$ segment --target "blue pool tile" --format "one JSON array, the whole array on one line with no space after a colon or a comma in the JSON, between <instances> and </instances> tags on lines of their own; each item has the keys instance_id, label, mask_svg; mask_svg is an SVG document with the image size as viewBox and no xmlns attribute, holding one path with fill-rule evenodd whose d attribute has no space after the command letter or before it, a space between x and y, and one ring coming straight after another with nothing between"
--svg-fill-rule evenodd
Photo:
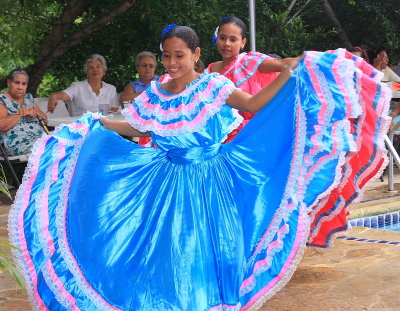
<instances>
[{"instance_id":1,"label":"blue pool tile","mask_svg":"<svg viewBox=\"0 0 400 311\"><path fill-rule=\"evenodd\" d=\"M392 221L392 215L390 214L386 214L385 217L385 224L386 226L391 225Z\"/></svg>"},{"instance_id":2,"label":"blue pool tile","mask_svg":"<svg viewBox=\"0 0 400 311\"><path fill-rule=\"evenodd\" d=\"M399 213L394 213L393 216L392 220L394 221L391 223L396 224L399 222Z\"/></svg>"}]
</instances>

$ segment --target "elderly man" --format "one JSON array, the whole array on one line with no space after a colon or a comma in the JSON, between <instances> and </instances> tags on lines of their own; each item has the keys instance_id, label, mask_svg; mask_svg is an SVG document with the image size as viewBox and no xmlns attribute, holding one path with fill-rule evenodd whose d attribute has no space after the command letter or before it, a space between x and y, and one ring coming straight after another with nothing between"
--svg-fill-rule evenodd
<instances>
[{"instance_id":1,"label":"elderly man","mask_svg":"<svg viewBox=\"0 0 400 311\"><path fill-rule=\"evenodd\" d=\"M156 58L154 54L150 52L144 51L137 55L135 63L136 69L139 74L139 78L125 86L124 90L120 97L120 102L127 101L132 101L136 97L148 87L151 81L157 81L160 77L154 74L157 66Z\"/></svg>"}]
</instances>

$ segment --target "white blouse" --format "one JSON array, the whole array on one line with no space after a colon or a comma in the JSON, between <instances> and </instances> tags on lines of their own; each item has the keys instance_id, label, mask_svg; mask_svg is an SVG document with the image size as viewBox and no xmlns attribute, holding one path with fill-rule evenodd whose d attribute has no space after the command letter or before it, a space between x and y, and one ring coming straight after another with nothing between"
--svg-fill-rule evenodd
<instances>
[{"instance_id":1,"label":"white blouse","mask_svg":"<svg viewBox=\"0 0 400 311\"><path fill-rule=\"evenodd\" d=\"M118 95L115 86L102 81L102 87L98 95L93 91L90 85L87 80L83 80L85 81L74 82L68 88L63 91L70 97L71 101L71 116L80 116L88 111L93 112L99 112L99 104L109 104L110 108L114 107L115 108L119 107Z\"/></svg>"}]
</instances>

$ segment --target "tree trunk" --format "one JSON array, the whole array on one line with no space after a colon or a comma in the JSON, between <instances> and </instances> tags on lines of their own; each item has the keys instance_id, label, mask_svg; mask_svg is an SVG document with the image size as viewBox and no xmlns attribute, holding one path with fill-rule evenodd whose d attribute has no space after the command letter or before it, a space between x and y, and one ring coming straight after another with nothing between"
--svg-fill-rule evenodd
<instances>
[{"instance_id":1,"label":"tree trunk","mask_svg":"<svg viewBox=\"0 0 400 311\"><path fill-rule=\"evenodd\" d=\"M328 0L320 0L323 6L328 17L337 30L338 31L338 35L342 42L345 48L348 49L352 47L352 45L346 33L338 19L330 4Z\"/></svg>"},{"instance_id":2,"label":"tree trunk","mask_svg":"<svg viewBox=\"0 0 400 311\"><path fill-rule=\"evenodd\" d=\"M119 3L110 11L105 15L83 26L67 38L66 36L72 26L75 20L84 10L86 6L86 2L82 0L70 0L62 13L56 21L46 38L44 39L35 63L29 65L26 69L30 76L28 88L28 92L35 96L38 88L48 68L50 68L54 61L75 46L129 9L135 4L136 0L124 0ZM6 82L0 79L0 89L6 88Z\"/></svg>"}]
</instances>

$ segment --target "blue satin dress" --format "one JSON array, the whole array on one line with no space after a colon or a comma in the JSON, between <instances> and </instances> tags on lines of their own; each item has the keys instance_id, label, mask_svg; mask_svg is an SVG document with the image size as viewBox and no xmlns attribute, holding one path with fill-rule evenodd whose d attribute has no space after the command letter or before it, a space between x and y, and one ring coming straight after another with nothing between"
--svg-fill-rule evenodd
<instances>
[{"instance_id":1,"label":"blue satin dress","mask_svg":"<svg viewBox=\"0 0 400 311\"><path fill-rule=\"evenodd\" d=\"M287 283L301 259L310 231L312 210L318 208L318 202L332 191L342 176L346 156L357 151L349 120L360 117L363 103L356 92L356 74L360 74L353 61L336 54L310 53L301 62L293 75L276 96L248 124L231 143L221 145L228 133L240 124L242 119L238 112L225 104L226 99L236 88L227 78L215 74L203 74L180 94L167 94L156 81L123 113L131 125L142 131L149 131L157 148L144 148L102 127L97 114L87 114L74 123L60 127L50 136L43 136L35 145L24 180L12 208L9 221L11 242L21 250L14 252L17 263L24 272L32 306L40 310L125 310L156 311L255 310ZM351 67L338 74L347 85L340 89L331 70L333 65ZM384 158L382 132L375 132L377 151L374 156ZM376 99L383 108L387 106L386 99L378 95ZM315 88L317 82L321 87L321 92Z\"/></svg>"}]
</instances>

